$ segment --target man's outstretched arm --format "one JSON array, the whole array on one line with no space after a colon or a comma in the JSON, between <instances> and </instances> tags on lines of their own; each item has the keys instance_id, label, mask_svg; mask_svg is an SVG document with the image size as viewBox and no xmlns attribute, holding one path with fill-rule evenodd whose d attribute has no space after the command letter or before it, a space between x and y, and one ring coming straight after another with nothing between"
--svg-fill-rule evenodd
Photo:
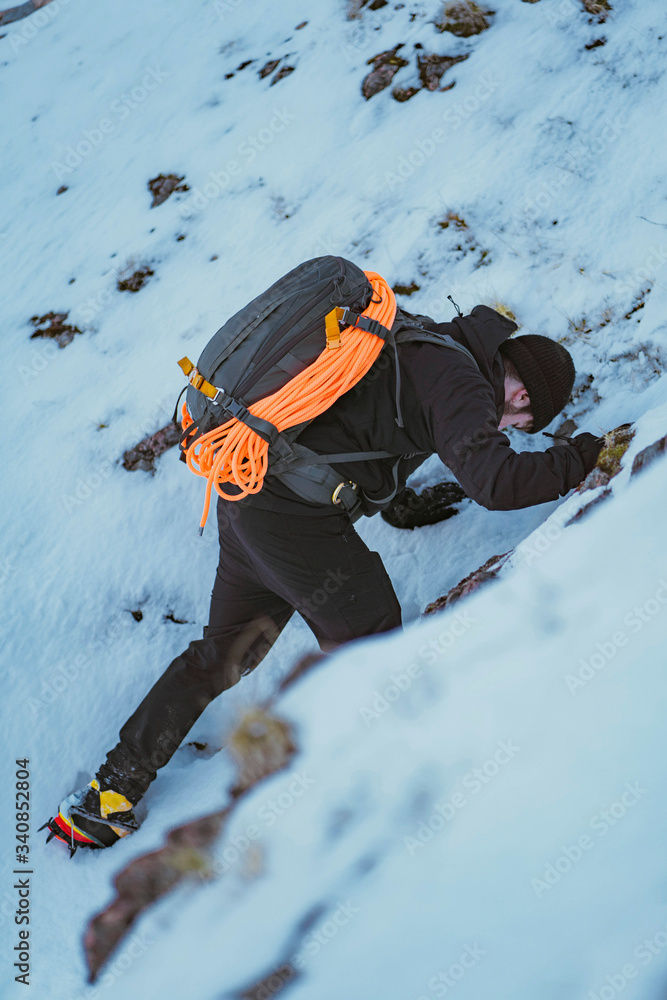
<instances>
[{"instance_id":1,"label":"man's outstretched arm","mask_svg":"<svg viewBox=\"0 0 667 1000\"><path fill-rule=\"evenodd\" d=\"M438 455L453 473L469 497L488 509L497 510L517 509L550 501L564 495L581 481L595 464L600 448L592 435L581 435L569 443L553 446L542 452L515 452L506 434L498 429L498 417L492 389L485 379L472 372L459 374L445 384L443 379L427 401L426 416Z\"/></svg>"}]
</instances>

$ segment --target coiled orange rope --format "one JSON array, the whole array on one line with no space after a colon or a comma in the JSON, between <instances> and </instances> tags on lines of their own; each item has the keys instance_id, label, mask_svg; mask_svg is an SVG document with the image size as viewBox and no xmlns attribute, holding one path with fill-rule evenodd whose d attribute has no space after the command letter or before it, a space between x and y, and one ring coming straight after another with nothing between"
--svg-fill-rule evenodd
<instances>
[{"instance_id":1,"label":"coiled orange rope","mask_svg":"<svg viewBox=\"0 0 667 1000\"><path fill-rule=\"evenodd\" d=\"M341 347L336 349L325 348L313 363L279 390L249 407L251 413L272 423L281 431L318 416L364 376L378 356L383 346L381 338L364 330L348 326L341 333ZM192 472L207 479L204 508L200 524L200 534L206 524L213 487L222 498L233 501L261 491L268 466L268 443L240 420L232 419L204 434L186 448L185 455L188 466ZM396 303L393 291L381 276L373 272L365 271L374 291L373 300L362 315L376 320L391 329L396 313ZM182 426L185 431L193 422L185 403L182 409ZM234 484L241 491L236 494L228 494L221 488L225 483Z\"/></svg>"}]
</instances>

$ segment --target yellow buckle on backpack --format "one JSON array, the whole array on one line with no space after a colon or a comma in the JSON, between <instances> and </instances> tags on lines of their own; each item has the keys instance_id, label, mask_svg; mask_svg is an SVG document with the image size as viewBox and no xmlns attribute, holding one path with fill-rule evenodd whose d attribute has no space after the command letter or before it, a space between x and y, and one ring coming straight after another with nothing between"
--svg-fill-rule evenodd
<instances>
[{"instance_id":1,"label":"yellow buckle on backpack","mask_svg":"<svg viewBox=\"0 0 667 1000\"><path fill-rule=\"evenodd\" d=\"M207 381L193 364L188 357L183 357L178 363L189 382L195 388L211 399L215 399L220 390Z\"/></svg>"},{"instance_id":2,"label":"yellow buckle on backpack","mask_svg":"<svg viewBox=\"0 0 667 1000\"><path fill-rule=\"evenodd\" d=\"M325 317L326 343L328 349L335 349L341 347L341 334L339 325L339 321L343 313L343 309L339 307L334 307Z\"/></svg>"}]
</instances>

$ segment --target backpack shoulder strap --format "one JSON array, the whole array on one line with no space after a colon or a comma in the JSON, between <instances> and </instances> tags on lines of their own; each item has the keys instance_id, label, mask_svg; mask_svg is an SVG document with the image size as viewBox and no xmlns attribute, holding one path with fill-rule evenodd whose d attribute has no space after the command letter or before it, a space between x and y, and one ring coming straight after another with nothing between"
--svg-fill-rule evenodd
<instances>
[{"instance_id":1,"label":"backpack shoulder strap","mask_svg":"<svg viewBox=\"0 0 667 1000\"><path fill-rule=\"evenodd\" d=\"M450 336L446 334L426 329L422 327L414 325L405 327L395 334L395 341L400 344L405 342L418 341L431 343L442 346L446 346L457 350L467 356L479 371L479 366L476 360L470 351L463 345Z\"/></svg>"}]
</instances>

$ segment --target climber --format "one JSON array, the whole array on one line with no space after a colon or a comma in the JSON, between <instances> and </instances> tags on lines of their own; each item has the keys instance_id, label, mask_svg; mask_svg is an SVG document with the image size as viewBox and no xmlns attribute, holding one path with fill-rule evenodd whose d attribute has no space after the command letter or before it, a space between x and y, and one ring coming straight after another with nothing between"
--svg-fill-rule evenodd
<instances>
[{"instance_id":1,"label":"climber","mask_svg":"<svg viewBox=\"0 0 667 1000\"><path fill-rule=\"evenodd\" d=\"M401 608L379 554L369 550L356 531L348 509L307 501L278 479L268 479L261 490L234 503L219 497L217 506L220 556L204 638L193 641L164 671L120 731L119 740L88 785L66 798L49 826L50 834L76 846L107 847L138 827L133 809L209 703L256 667L297 609L326 652L347 641L401 627ZM443 518L451 514L451 503L465 495L488 510L511 510L553 501L578 485L595 465L604 440L586 432L540 451L514 451L504 430L512 428L535 435L549 425L568 403L576 375L571 357L565 347L542 335L511 336L518 326L493 309L477 305L470 315L442 324L419 316L422 327L450 337L465 348L465 352L428 342L406 342L382 352L363 378L301 432L298 441L320 455L384 449L393 457L336 464L333 469L354 489L356 516L391 510L389 497L401 497L407 479L429 455L436 453L460 484L460 493L438 501ZM400 363L400 423L396 418L396 362Z\"/></svg>"}]
</instances>

